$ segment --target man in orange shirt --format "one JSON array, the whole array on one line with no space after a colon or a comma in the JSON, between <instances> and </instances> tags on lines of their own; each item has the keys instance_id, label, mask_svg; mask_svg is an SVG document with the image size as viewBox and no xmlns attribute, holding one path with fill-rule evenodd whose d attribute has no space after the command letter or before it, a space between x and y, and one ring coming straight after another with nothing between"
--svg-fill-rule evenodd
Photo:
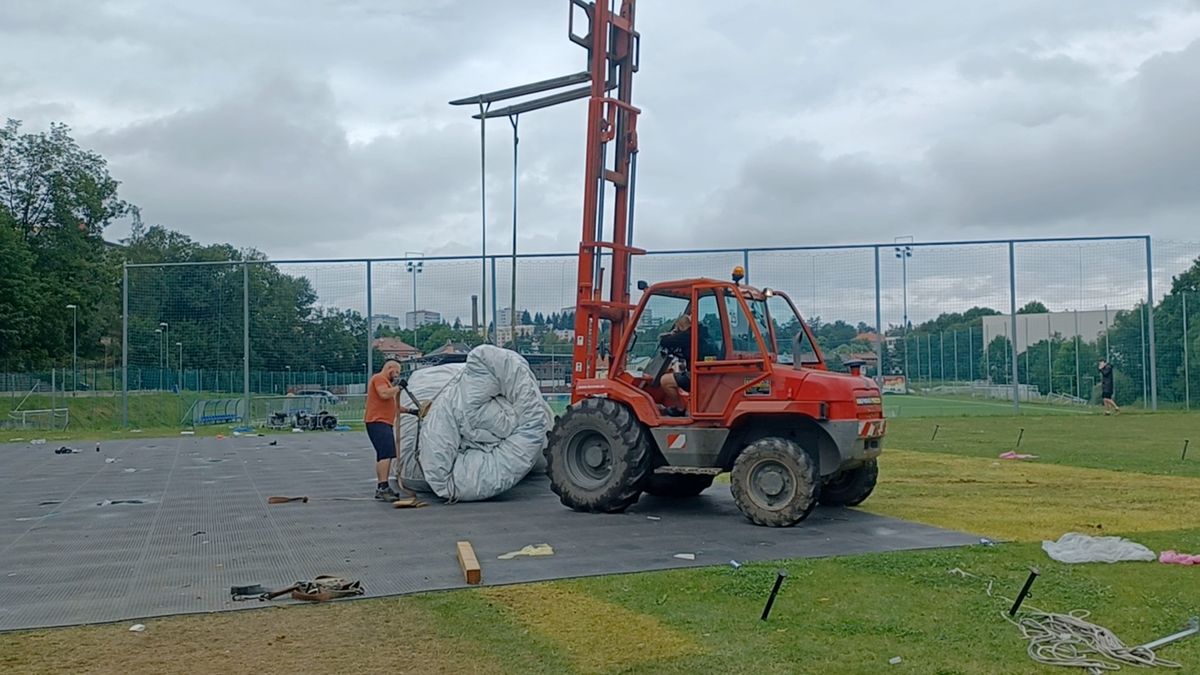
<instances>
[{"instance_id":1,"label":"man in orange shirt","mask_svg":"<svg viewBox=\"0 0 1200 675\"><path fill-rule=\"evenodd\" d=\"M397 414L397 396L400 389L394 383L400 373L400 366L397 361L389 359L384 363L380 372L371 377L368 383L364 419L368 436L375 450L377 461L376 465L377 483L375 498L384 501L395 501L401 497L392 489L388 482L388 475L391 462L396 456L395 441L393 427Z\"/></svg>"}]
</instances>

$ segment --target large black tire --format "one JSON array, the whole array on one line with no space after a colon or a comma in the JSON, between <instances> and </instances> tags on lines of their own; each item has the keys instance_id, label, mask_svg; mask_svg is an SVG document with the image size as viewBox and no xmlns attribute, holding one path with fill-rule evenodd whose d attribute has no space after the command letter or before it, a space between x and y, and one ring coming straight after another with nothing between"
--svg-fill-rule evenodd
<instances>
[{"instance_id":1,"label":"large black tire","mask_svg":"<svg viewBox=\"0 0 1200 675\"><path fill-rule=\"evenodd\" d=\"M693 497L698 495L711 486L714 480L714 476L708 475L682 474L658 474L650 473L643 486L644 492L653 496L678 498Z\"/></svg>"},{"instance_id":2,"label":"large black tire","mask_svg":"<svg viewBox=\"0 0 1200 675\"><path fill-rule=\"evenodd\" d=\"M876 460L869 460L858 467L835 474L823 485L820 497L820 504L834 506L857 506L867 499L873 491L877 483L878 473L878 468Z\"/></svg>"},{"instance_id":3,"label":"large black tire","mask_svg":"<svg viewBox=\"0 0 1200 675\"><path fill-rule=\"evenodd\" d=\"M628 408L609 399L587 398L569 409L558 419L551 432L545 455L551 487L564 505L577 511L613 513L623 511L638 500L651 462L651 446L645 429Z\"/></svg>"},{"instance_id":4,"label":"large black tire","mask_svg":"<svg viewBox=\"0 0 1200 675\"><path fill-rule=\"evenodd\" d=\"M766 437L753 442L742 451L735 462L731 474L731 492L738 507L747 518L756 524L771 527L789 527L806 519L818 502L821 486L817 464L795 441L777 437Z\"/></svg>"}]
</instances>

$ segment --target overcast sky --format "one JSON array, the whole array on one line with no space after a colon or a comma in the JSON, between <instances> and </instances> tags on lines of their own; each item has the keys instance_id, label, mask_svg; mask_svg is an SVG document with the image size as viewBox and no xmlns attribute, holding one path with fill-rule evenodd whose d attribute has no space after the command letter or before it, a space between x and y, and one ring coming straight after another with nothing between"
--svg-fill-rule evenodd
<instances>
[{"instance_id":1,"label":"overcast sky","mask_svg":"<svg viewBox=\"0 0 1200 675\"><path fill-rule=\"evenodd\" d=\"M1008 0L1002 3L910 2L641 1L637 23L644 39L633 99L642 109L636 243L651 249L873 242L910 234L920 241L1078 234L1148 234L1167 239L1200 240L1200 0ZM478 253L480 242L478 123L447 100L584 69L584 51L566 39L568 0L269 0L148 1L126 0L3 0L0 11L0 114L24 120L31 131L57 120L71 125L82 143L105 154L126 198L142 207L144 220L183 231L201 241L256 247L274 257L342 257ZM520 250L572 251L580 235L584 102L527 115L521 119ZM488 251L508 252L511 233L511 126L503 119L488 125ZM119 239L128 229L118 225L107 236Z\"/></svg>"}]
</instances>

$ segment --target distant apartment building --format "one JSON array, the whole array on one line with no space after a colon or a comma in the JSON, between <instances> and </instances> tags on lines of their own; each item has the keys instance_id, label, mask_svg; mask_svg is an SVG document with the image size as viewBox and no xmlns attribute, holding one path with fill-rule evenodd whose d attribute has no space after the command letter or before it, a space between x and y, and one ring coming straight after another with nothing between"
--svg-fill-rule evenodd
<instances>
[{"instance_id":1,"label":"distant apartment building","mask_svg":"<svg viewBox=\"0 0 1200 675\"><path fill-rule=\"evenodd\" d=\"M511 308L500 308L497 313L497 326L513 326L513 313ZM517 310L516 317L518 326L520 326L523 313L528 310Z\"/></svg>"},{"instance_id":2,"label":"distant apartment building","mask_svg":"<svg viewBox=\"0 0 1200 675\"><path fill-rule=\"evenodd\" d=\"M371 319L372 325L375 329L384 328L391 330L398 330L401 326L399 317L387 314L372 314Z\"/></svg>"},{"instance_id":3,"label":"distant apartment building","mask_svg":"<svg viewBox=\"0 0 1200 675\"><path fill-rule=\"evenodd\" d=\"M440 313L427 310L416 310L418 311L407 312L405 316L406 327L411 331L426 325L441 323L442 318Z\"/></svg>"},{"instance_id":4,"label":"distant apartment building","mask_svg":"<svg viewBox=\"0 0 1200 675\"><path fill-rule=\"evenodd\" d=\"M497 340L502 344L507 344L513 340L513 325L501 323L496 330ZM535 326L529 325L519 325L515 327L515 333L517 337L532 336L535 332Z\"/></svg>"}]
</instances>

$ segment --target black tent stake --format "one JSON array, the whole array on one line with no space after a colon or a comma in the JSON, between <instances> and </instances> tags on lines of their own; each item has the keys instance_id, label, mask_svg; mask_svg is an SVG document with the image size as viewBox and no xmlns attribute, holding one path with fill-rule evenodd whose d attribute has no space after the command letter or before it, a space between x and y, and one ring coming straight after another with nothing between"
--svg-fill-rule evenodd
<instances>
[{"instance_id":1,"label":"black tent stake","mask_svg":"<svg viewBox=\"0 0 1200 675\"><path fill-rule=\"evenodd\" d=\"M1027 596L1034 582L1039 575L1039 571L1036 567L1030 568L1030 573L1025 582L1023 587L1010 610L1009 615L1014 616Z\"/></svg>"},{"instance_id":2,"label":"black tent stake","mask_svg":"<svg viewBox=\"0 0 1200 675\"><path fill-rule=\"evenodd\" d=\"M780 589L783 581L787 574L786 570L781 570L777 571L777 576L773 587L768 598L761 616L761 621L766 621L772 608L773 604Z\"/></svg>"}]
</instances>

